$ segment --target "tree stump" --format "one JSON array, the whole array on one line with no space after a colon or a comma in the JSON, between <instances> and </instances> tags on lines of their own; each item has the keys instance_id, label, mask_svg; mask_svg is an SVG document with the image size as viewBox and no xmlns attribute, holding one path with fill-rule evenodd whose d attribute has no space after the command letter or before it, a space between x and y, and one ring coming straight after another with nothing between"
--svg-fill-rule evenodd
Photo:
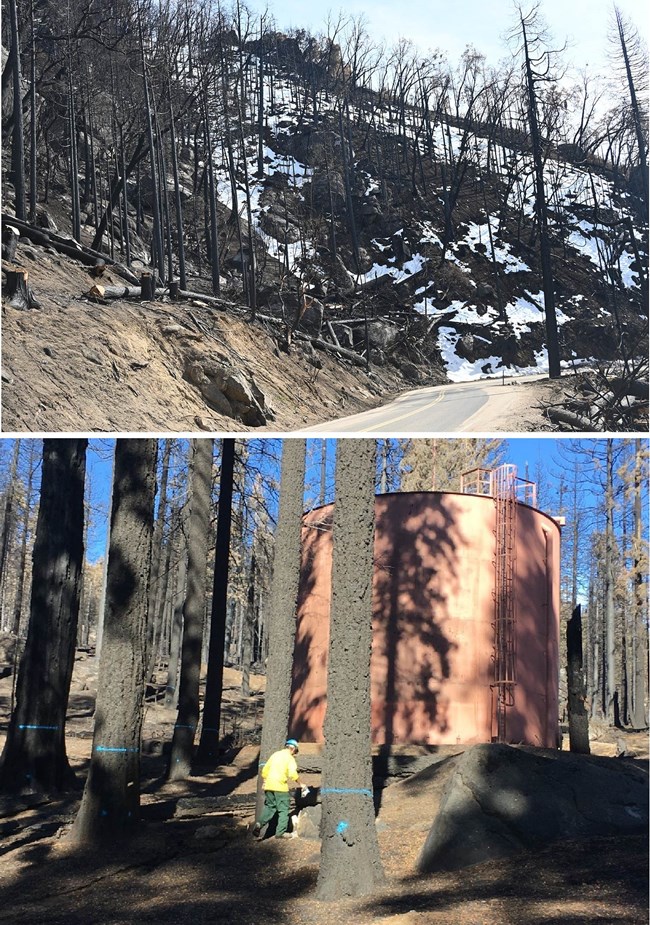
<instances>
[{"instance_id":1,"label":"tree stump","mask_svg":"<svg viewBox=\"0 0 650 925\"><path fill-rule=\"evenodd\" d=\"M178 301L179 297L179 289L180 285L179 281L174 279L169 282L169 296L171 301Z\"/></svg>"},{"instance_id":2,"label":"tree stump","mask_svg":"<svg viewBox=\"0 0 650 925\"><path fill-rule=\"evenodd\" d=\"M154 278L151 272L145 270L141 275L140 281L141 285L141 297L142 301L153 300L155 293L155 287Z\"/></svg>"},{"instance_id":3,"label":"tree stump","mask_svg":"<svg viewBox=\"0 0 650 925\"><path fill-rule=\"evenodd\" d=\"M15 258L18 242L20 235L18 229L11 225L5 225L3 229L2 254L3 260L12 262Z\"/></svg>"},{"instance_id":4,"label":"tree stump","mask_svg":"<svg viewBox=\"0 0 650 925\"><path fill-rule=\"evenodd\" d=\"M28 271L25 269L14 267L6 267L6 272L7 280L5 292L10 299L9 303L12 307L23 310L27 309L40 308L41 306L35 296L31 287L28 283Z\"/></svg>"}]
</instances>

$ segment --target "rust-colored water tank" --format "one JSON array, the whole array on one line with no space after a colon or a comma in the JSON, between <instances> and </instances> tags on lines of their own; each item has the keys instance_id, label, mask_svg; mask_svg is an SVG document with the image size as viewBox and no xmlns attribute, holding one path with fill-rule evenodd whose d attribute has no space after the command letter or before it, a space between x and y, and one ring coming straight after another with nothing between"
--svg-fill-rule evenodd
<instances>
[{"instance_id":1,"label":"rust-colored water tank","mask_svg":"<svg viewBox=\"0 0 650 925\"><path fill-rule=\"evenodd\" d=\"M372 740L377 744L467 744L499 740L554 748L557 740L558 706L560 530L556 521L539 510L514 500L511 506L510 526L504 529L497 501L491 496L447 492L401 493L377 495L373 593L373 645L371 663ZM333 505L327 505L304 515L303 552L295 647L291 713L291 733L303 741L322 742L327 690L327 663L331 585Z\"/></svg>"}]
</instances>

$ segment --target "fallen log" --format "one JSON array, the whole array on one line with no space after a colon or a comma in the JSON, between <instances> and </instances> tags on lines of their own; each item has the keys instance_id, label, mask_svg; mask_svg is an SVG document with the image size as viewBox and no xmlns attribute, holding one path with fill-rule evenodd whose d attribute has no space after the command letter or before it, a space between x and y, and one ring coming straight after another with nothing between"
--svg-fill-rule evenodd
<instances>
[{"instance_id":1,"label":"fallen log","mask_svg":"<svg viewBox=\"0 0 650 925\"><path fill-rule=\"evenodd\" d=\"M19 230L21 236L26 238L35 244L52 248L59 253L77 260L84 265L95 269L100 261L128 282L138 284L138 278L127 267L92 249L82 245L73 238L60 235L53 232L41 229L7 214L2 213L2 223L13 226Z\"/></svg>"},{"instance_id":2,"label":"fallen log","mask_svg":"<svg viewBox=\"0 0 650 925\"><path fill-rule=\"evenodd\" d=\"M314 347L323 350L339 354L359 366L366 366L366 359L349 350L329 343L319 338L307 338Z\"/></svg>"},{"instance_id":3,"label":"fallen log","mask_svg":"<svg viewBox=\"0 0 650 925\"><path fill-rule=\"evenodd\" d=\"M9 297L11 307L23 310L41 308L41 305L36 298L31 287L28 283L28 271L25 269L11 266L7 266L5 269L7 280L5 290L5 295Z\"/></svg>"},{"instance_id":4,"label":"fallen log","mask_svg":"<svg viewBox=\"0 0 650 925\"><path fill-rule=\"evenodd\" d=\"M85 295L89 298L106 300L109 299L139 299L141 296L141 287L129 286L104 286L100 284L94 284L91 288Z\"/></svg>"},{"instance_id":5,"label":"fallen log","mask_svg":"<svg viewBox=\"0 0 650 925\"><path fill-rule=\"evenodd\" d=\"M187 290L178 289L178 297L182 299L205 301L206 303L238 309L242 309L243 307L221 298Z\"/></svg>"},{"instance_id":6,"label":"fallen log","mask_svg":"<svg viewBox=\"0 0 650 925\"><path fill-rule=\"evenodd\" d=\"M590 421L578 415L562 409L549 407L545 411L546 416L554 423L559 424L567 424L571 426L573 430L580 431L594 431L594 426Z\"/></svg>"}]
</instances>

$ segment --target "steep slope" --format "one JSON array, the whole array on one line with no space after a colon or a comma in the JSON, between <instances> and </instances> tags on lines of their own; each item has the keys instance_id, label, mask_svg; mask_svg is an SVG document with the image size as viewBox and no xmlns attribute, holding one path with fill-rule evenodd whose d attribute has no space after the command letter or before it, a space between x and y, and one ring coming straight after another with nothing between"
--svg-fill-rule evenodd
<instances>
[{"instance_id":1,"label":"steep slope","mask_svg":"<svg viewBox=\"0 0 650 925\"><path fill-rule=\"evenodd\" d=\"M207 299L200 311L219 317L219 331L187 317L187 305L112 301L77 314L73 309L93 281L55 264L63 259L21 239L16 263L30 268L31 281L44 309L18 315L9 307L4 321L3 364L6 369L3 427L98 429L292 428L359 409L339 406L337 387L356 395L362 406L419 383L461 382L482 377L545 372L548 368L544 294L540 269L533 163L524 123L507 127L489 108L453 114L445 84L433 84L426 106L416 85L405 95L365 86L306 35L300 38L271 33L258 41L241 42L228 30L213 35L223 73L206 71L212 88L197 126L186 108L180 118L178 202L182 202L188 288ZM585 364L605 363L623 380L647 381L647 224L633 177L573 147L546 144L544 174L548 202L560 357L565 371L576 372ZM108 210L112 254L124 260L126 226L134 275L152 267L153 189L143 135L127 173L128 202L121 222ZM85 125L79 141L86 206L79 239L87 246L95 239L96 222L87 182L90 160L111 147L110 133ZM41 226L69 229L71 204L63 163L53 157L49 204L36 215ZM166 281L178 274L177 233L171 203L176 191L168 166L162 199L166 256L155 272ZM89 382L83 402L81 387L58 389L59 367L38 355L44 327L57 322L57 350L76 379ZM117 357L144 354L116 372L112 362L74 361L83 344L109 342L124 325ZM623 388L614 401L634 413L607 418L610 429L634 429L647 413L647 394ZM194 98L200 78L179 64L173 90L180 100ZM208 158L213 163L216 212L210 222ZM180 311L190 328L178 336L168 333ZM160 155L170 160L168 125L161 127ZM95 392L113 412L89 412ZM164 356L173 381L153 375ZM13 189L4 177L5 210L11 213ZM166 323L151 327L151 317L161 312ZM228 342L219 356L214 336ZM218 256L209 239L217 227ZM209 302L217 287L224 303ZM488 83L478 94L499 93ZM227 385L236 370L244 379ZM255 379L268 398L255 394ZM210 415L201 420L207 395ZM96 106L109 104L101 93Z\"/></svg>"}]
</instances>

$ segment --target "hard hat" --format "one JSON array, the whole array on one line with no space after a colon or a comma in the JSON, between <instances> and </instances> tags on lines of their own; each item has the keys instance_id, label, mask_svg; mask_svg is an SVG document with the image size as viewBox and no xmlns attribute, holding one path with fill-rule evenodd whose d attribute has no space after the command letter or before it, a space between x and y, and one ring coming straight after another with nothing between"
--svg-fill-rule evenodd
<instances>
[{"instance_id":1,"label":"hard hat","mask_svg":"<svg viewBox=\"0 0 650 925\"><path fill-rule=\"evenodd\" d=\"M288 738L285 743L285 747L293 747L296 753L298 753L299 749L297 740L296 740L292 738Z\"/></svg>"}]
</instances>

